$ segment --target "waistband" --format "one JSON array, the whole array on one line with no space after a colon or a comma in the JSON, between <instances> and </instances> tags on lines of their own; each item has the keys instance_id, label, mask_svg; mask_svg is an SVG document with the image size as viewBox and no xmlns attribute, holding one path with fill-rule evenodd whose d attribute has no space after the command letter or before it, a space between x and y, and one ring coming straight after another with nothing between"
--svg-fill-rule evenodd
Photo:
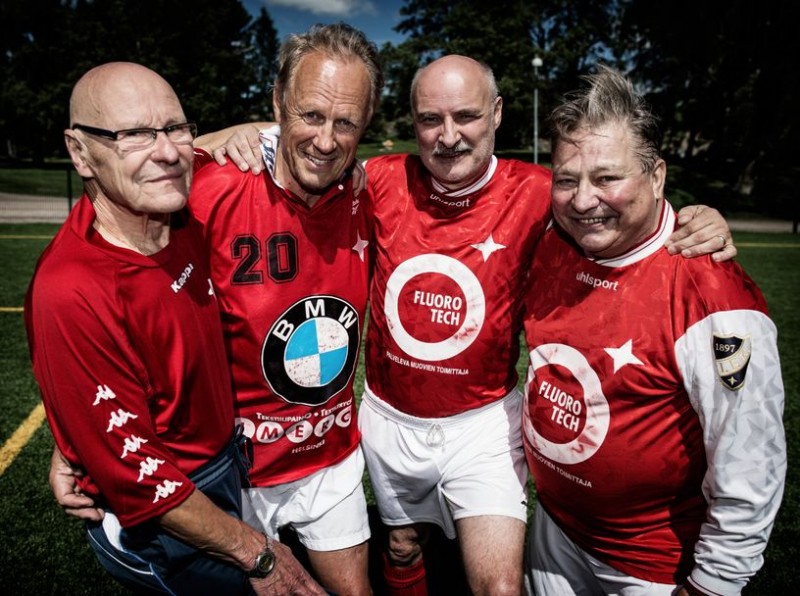
<instances>
[{"instance_id":1,"label":"waistband","mask_svg":"<svg viewBox=\"0 0 800 596\"><path fill-rule=\"evenodd\" d=\"M243 482L246 482L253 457L253 449L252 442L244 434L242 425L237 425L229 442L217 455L191 473L187 475L199 490L209 487L221 476L229 472L232 462L241 476Z\"/></svg>"},{"instance_id":2,"label":"waistband","mask_svg":"<svg viewBox=\"0 0 800 596\"><path fill-rule=\"evenodd\" d=\"M411 415L396 409L373 393L365 382L364 393L361 406L366 405L387 418L410 428L426 431L433 425L437 425L443 428L458 425L497 409L517 408L521 406L522 400L521 392L516 387L504 397L488 404L452 416L439 418L422 418Z\"/></svg>"}]
</instances>

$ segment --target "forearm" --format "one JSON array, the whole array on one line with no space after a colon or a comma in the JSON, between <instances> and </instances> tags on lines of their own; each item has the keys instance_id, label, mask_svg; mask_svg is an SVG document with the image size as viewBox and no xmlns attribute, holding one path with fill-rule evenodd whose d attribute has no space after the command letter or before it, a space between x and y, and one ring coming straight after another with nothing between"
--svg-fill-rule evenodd
<instances>
[{"instance_id":1,"label":"forearm","mask_svg":"<svg viewBox=\"0 0 800 596\"><path fill-rule=\"evenodd\" d=\"M211 555L235 564L245 571L253 570L257 556L269 547L274 557L274 567L267 577L262 578L250 577L250 584L256 594L281 594L301 596L320 596L325 594L324 590L316 583L292 554L291 549L276 541L269 540L259 531L218 508L199 490L195 490L183 503L159 518L164 529L178 538Z\"/></svg>"},{"instance_id":2,"label":"forearm","mask_svg":"<svg viewBox=\"0 0 800 596\"><path fill-rule=\"evenodd\" d=\"M194 147L199 148L211 153L216 149L222 146L233 136L237 133L252 130L256 132L275 124L270 122L251 122L232 126L219 130L206 133L197 137L194 142Z\"/></svg>"},{"instance_id":3,"label":"forearm","mask_svg":"<svg viewBox=\"0 0 800 596\"><path fill-rule=\"evenodd\" d=\"M257 555L264 549L265 541L263 534L245 523L222 510L200 491L196 489L186 500L160 517L159 521L166 531L178 538L214 556L235 564L245 570L251 569Z\"/></svg>"}]
</instances>

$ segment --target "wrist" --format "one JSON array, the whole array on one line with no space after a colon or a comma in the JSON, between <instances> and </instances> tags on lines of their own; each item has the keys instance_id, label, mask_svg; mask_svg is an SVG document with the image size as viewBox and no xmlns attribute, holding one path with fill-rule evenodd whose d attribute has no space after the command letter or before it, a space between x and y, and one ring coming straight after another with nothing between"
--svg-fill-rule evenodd
<instances>
[{"instance_id":1,"label":"wrist","mask_svg":"<svg viewBox=\"0 0 800 596\"><path fill-rule=\"evenodd\" d=\"M247 572L247 577L262 579L268 577L274 570L276 563L275 553L272 549L272 540L267 534L263 533L264 541L264 547L256 556L251 567Z\"/></svg>"}]
</instances>

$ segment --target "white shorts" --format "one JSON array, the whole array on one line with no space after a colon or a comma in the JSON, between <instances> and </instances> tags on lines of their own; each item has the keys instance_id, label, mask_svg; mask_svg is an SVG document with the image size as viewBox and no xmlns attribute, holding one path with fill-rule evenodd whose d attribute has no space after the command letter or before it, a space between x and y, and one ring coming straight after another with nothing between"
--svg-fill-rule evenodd
<instances>
[{"instance_id":1,"label":"white shorts","mask_svg":"<svg viewBox=\"0 0 800 596\"><path fill-rule=\"evenodd\" d=\"M525 585L527 594L545 595L556 594L560 596L670 596L678 592L679 586L672 584L659 584L624 574L597 559L576 545L557 525L541 506L536 506L533 525L530 531L526 556Z\"/></svg>"},{"instance_id":2,"label":"white shorts","mask_svg":"<svg viewBox=\"0 0 800 596\"><path fill-rule=\"evenodd\" d=\"M454 521L463 518L487 515L499 515L527 521L527 469L521 439L521 395L516 389L503 399L480 408L447 418L417 418L398 411L378 398L366 387L359 411L359 426L371 482L382 521L389 526L402 526L420 522L438 524L450 539L456 536Z\"/></svg>"},{"instance_id":3,"label":"white shorts","mask_svg":"<svg viewBox=\"0 0 800 596\"><path fill-rule=\"evenodd\" d=\"M296 481L268 487L243 488L242 511L244 521L275 538L281 528L288 526L294 529L300 541L306 548L317 551L329 551L352 547L369 540L370 533L365 496L362 483L365 464L360 446L344 460Z\"/></svg>"}]
</instances>

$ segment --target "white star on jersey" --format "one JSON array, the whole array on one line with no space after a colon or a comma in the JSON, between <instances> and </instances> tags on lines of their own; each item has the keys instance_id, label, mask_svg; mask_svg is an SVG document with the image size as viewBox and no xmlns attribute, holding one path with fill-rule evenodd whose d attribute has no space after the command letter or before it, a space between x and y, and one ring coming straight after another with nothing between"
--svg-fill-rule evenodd
<instances>
[{"instance_id":1,"label":"white star on jersey","mask_svg":"<svg viewBox=\"0 0 800 596\"><path fill-rule=\"evenodd\" d=\"M360 232L357 232L357 243L351 248L358 253L361 261L364 262L364 251L370 242L367 241L360 238Z\"/></svg>"},{"instance_id":2,"label":"white star on jersey","mask_svg":"<svg viewBox=\"0 0 800 596\"><path fill-rule=\"evenodd\" d=\"M491 254L497 250L506 248L506 246L501 244L497 244L493 239L491 232L486 240L480 243L470 245L474 248L478 250L482 253L484 262L486 262Z\"/></svg>"},{"instance_id":3,"label":"white star on jersey","mask_svg":"<svg viewBox=\"0 0 800 596\"><path fill-rule=\"evenodd\" d=\"M642 365L645 364L632 354L632 339L630 339L618 348L605 348L605 350L612 358L614 362L614 373L616 373L623 365L630 364Z\"/></svg>"}]
</instances>

